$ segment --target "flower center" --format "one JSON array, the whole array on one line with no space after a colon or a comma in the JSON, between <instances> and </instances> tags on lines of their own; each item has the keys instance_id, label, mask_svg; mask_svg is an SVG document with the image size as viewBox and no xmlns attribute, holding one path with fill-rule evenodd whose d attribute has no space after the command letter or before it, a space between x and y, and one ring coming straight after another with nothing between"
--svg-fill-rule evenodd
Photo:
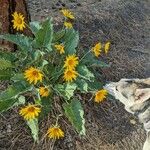
<instances>
[{"instance_id":1,"label":"flower center","mask_svg":"<svg viewBox=\"0 0 150 150\"><path fill-rule=\"evenodd\" d=\"M18 24L22 24L22 19L20 18L18 18L17 21Z\"/></svg>"},{"instance_id":2,"label":"flower center","mask_svg":"<svg viewBox=\"0 0 150 150\"><path fill-rule=\"evenodd\" d=\"M44 92L48 92L48 89L46 88L45 87Z\"/></svg>"},{"instance_id":3,"label":"flower center","mask_svg":"<svg viewBox=\"0 0 150 150\"><path fill-rule=\"evenodd\" d=\"M29 107L28 110L30 112L34 112L35 110L35 108L33 107Z\"/></svg>"},{"instance_id":4,"label":"flower center","mask_svg":"<svg viewBox=\"0 0 150 150\"><path fill-rule=\"evenodd\" d=\"M33 76L38 77L38 72L36 71L34 71L32 72Z\"/></svg>"},{"instance_id":5,"label":"flower center","mask_svg":"<svg viewBox=\"0 0 150 150\"><path fill-rule=\"evenodd\" d=\"M56 134L60 131L58 130L60 129L56 128L52 131Z\"/></svg>"},{"instance_id":6,"label":"flower center","mask_svg":"<svg viewBox=\"0 0 150 150\"><path fill-rule=\"evenodd\" d=\"M103 95L100 93L98 93L97 96L100 97Z\"/></svg>"},{"instance_id":7,"label":"flower center","mask_svg":"<svg viewBox=\"0 0 150 150\"><path fill-rule=\"evenodd\" d=\"M69 65L73 65L73 61L71 60L69 60L68 63Z\"/></svg>"},{"instance_id":8,"label":"flower center","mask_svg":"<svg viewBox=\"0 0 150 150\"><path fill-rule=\"evenodd\" d=\"M72 76L72 72L70 71L68 71L67 74L68 76Z\"/></svg>"}]
</instances>

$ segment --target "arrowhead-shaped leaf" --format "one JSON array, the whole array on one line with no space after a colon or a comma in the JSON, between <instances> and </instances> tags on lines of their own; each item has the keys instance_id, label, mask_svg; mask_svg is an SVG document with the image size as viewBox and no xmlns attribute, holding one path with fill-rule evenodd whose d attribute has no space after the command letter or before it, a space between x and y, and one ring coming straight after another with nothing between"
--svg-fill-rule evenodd
<instances>
[{"instance_id":1,"label":"arrowhead-shaped leaf","mask_svg":"<svg viewBox=\"0 0 150 150\"><path fill-rule=\"evenodd\" d=\"M77 67L77 70L80 76L85 79L89 81L94 81L94 77L95 78L92 72L84 65L81 65Z\"/></svg>"},{"instance_id":2,"label":"arrowhead-shaped leaf","mask_svg":"<svg viewBox=\"0 0 150 150\"><path fill-rule=\"evenodd\" d=\"M46 48L50 51L52 50L51 48L51 44L53 37L53 26L51 22L51 19L47 19L46 21L42 23L42 27L36 32L35 37L35 47L40 48Z\"/></svg>"},{"instance_id":3,"label":"arrowhead-shaped leaf","mask_svg":"<svg viewBox=\"0 0 150 150\"><path fill-rule=\"evenodd\" d=\"M60 84L56 85L55 87L59 92L61 95L59 96L63 96L63 97L68 99L69 100L74 94L75 89L76 91L77 85L74 83L65 83L67 84L62 84L64 85Z\"/></svg>"},{"instance_id":4,"label":"arrowhead-shaped leaf","mask_svg":"<svg viewBox=\"0 0 150 150\"><path fill-rule=\"evenodd\" d=\"M80 135L85 135L85 121L84 116L83 118L84 113L83 109L79 100L75 99L73 99L70 104L66 103L64 104L63 107L64 108L66 117L67 117L72 124L76 130Z\"/></svg>"},{"instance_id":5,"label":"arrowhead-shaped leaf","mask_svg":"<svg viewBox=\"0 0 150 150\"><path fill-rule=\"evenodd\" d=\"M77 78L75 82L77 85L78 89L82 92L88 92L88 83L83 79Z\"/></svg>"},{"instance_id":6,"label":"arrowhead-shaped leaf","mask_svg":"<svg viewBox=\"0 0 150 150\"><path fill-rule=\"evenodd\" d=\"M88 66L93 67L110 67L110 65L105 63L105 62L102 61L98 59L93 55L95 54L90 53L88 54L83 58L82 63Z\"/></svg>"},{"instance_id":7,"label":"arrowhead-shaped leaf","mask_svg":"<svg viewBox=\"0 0 150 150\"><path fill-rule=\"evenodd\" d=\"M68 54L72 54L76 53L76 49L78 45L79 41L79 33L73 29L69 30L66 30L66 32L64 36L65 46L65 52Z\"/></svg>"},{"instance_id":8,"label":"arrowhead-shaped leaf","mask_svg":"<svg viewBox=\"0 0 150 150\"><path fill-rule=\"evenodd\" d=\"M0 80L9 80L11 78L13 73L12 70L0 70Z\"/></svg>"},{"instance_id":9,"label":"arrowhead-shaped leaf","mask_svg":"<svg viewBox=\"0 0 150 150\"><path fill-rule=\"evenodd\" d=\"M3 58L0 58L0 70L4 70L12 67L12 65L10 61Z\"/></svg>"},{"instance_id":10,"label":"arrowhead-shaped leaf","mask_svg":"<svg viewBox=\"0 0 150 150\"><path fill-rule=\"evenodd\" d=\"M38 142L39 141L38 132L39 134L38 120L39 119L34 119L27 121L27 124L31 130L32 136L35 142Z\"/></svg>"},{"instance_id":11,"label":"arrowhead-shaped leaf","mask_svg":"<svg viewBox=\"0 0 150 150\"><path fill-rule=\"evenodd\" d=\"M23 35L24 34L15 34L17 35L11 34L7 34L5 35L0 35L0 39L4 39L13 43L20 47L22 51L26 52L25 53L31 49L31 42L32 42L31 38L28 37Z\"/></svg>"}]
</instances>

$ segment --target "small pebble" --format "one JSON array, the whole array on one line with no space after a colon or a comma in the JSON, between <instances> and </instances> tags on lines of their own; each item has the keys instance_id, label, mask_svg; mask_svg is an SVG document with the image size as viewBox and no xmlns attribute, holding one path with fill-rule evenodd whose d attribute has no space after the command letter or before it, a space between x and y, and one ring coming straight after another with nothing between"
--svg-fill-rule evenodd
<instances>
[{"instance_id":1,"label":"small pebble","mask_svg":"<svg viewBox=\"0 0 150 150\"><path fill-rule=\"evenodd\" d=\"M130 123L134 125L136 124L136 121L133 119L132 120L131 118Z\"/></svg>"}]
</instances>

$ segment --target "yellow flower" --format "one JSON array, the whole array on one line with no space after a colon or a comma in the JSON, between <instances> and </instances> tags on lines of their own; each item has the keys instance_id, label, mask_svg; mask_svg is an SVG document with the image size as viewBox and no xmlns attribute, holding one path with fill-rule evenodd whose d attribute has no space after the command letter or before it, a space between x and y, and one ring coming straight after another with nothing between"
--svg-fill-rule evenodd
<instances>
[{"instance_id":1,"label":"yellow flower","mask_svg":"<svg viewBox=\"0 0 150 150\"><path fill-rule=\"evenodd\" d=\"M43 75L40 70L37 69L33 67L28 68L30 69L25 70L24 75L27 80L27 82L28 80L31 85L32 81L35 85L38 81L38 79L41 83L42 82L43 76Z\"/></svg>"},{"instance_id":2,"label":"yellow flower","mask_svg":"<svg viewBox=\"0 0 150 150\"><path fill-rule=\"evenodd\" d=\"M102 47L100 42L96 44L92 49L92 51L93 51L95 56L98 57L101 53L101 47Z\"/></svg>"},{"instance_id":3,"label":"yellow flower","mask_svg":"<svg viewBox=\"0 0 150 150\"><path fill-rule=\"evenodd\" d=\"M25 120L28 120L33 119L37 117L38 117L39 113L41 112L41 108L37 107L37 106L32 104L28 104L28 106L23 107L25 108L21 108L20 112L19 110L19 114L23 117L24 117Z\"/></svg>"},{"instance_id":4,"label":"yellow flower","mask_svg":"<svg viewBox=\"0 0 150 150\"><path fill-rule=\"evenodd\" d=\"M63 77L65 81L70 82L71 82L76 79L78 74L77 71L73 70L66 69L64 73L64 76Z\"/></svg>"},{"instance_id":5,"label":"yellow flower","mask_svg":"<svg viewBox=\"0 0 150 150\"><path fill-rule=\"evenodd\" d=\"M54 46L59 52L61 54L65 53L64 49L64 45L62 44L55 44Z\"/></svg>"},{"instance_id":6,"label":"yellow flower","mask_svg":"<svg viewBox=\"0 0 150 150\"><path fill-rule=\"evenodd\" d=\"M104 47L105 54L107 54L110 48L110 44L112 44L110 42L106 42L105 46Z\"/></svg>"},{"instance_id":7,"label":"yellow flower","mask_svg":"<svg viewBox=\"0 0 150 150\"><path fill-rule=\"evenodd\" d=\"M71 29L73 26L71 22L66 22L65 20L64 25L65 27L69 29Z\"/></svg>"},{"instance_id":8,"label":"yellow flower","mask_svg":"<svg viewBox=\"0 0 150 150\"><path fill-rule=\"evenodd\" d=\"M50 127L47 132L47 136L50 138L55 139L59 139L64 137L64 133L59 126L53 126L55 127Z\"/></svg>"},{"instance_id":9,"label":"yellow flower","mask_svg":"<svg viewBox=\"0 0 150 150\"><path fill-rule=\"evenodd\" d=\"M108 93L107 90L102 89L102 90L97 91L95 95L95 102L99 103L103 101L106 97Z\"/></svg>"},{"instance_id":10,"label":"yellow flower","mask_svg":"<svg viewBox=\"0 0 150 150\"><path fill-rule=\"evenodd\" d=\"M40 95L43 97L47 97L48 96L50 91L49 90L47 87L40 87L39 90Z\"/></svg>"},{"instance_id":11,"label":"yellow flower","mask_svg":"<svg viewBox=\"0 0 150 150\"><path fill-rule=\"evenodd\" d=\"M25 27L25 25L24 16L20 13L15 12L12 14L13 18L12 22L13 24L13 28L17 30L17 31L21 30L22 31Z\"/></svg>"},{"instance_id":12,"label":"yellow flower","mask_svg":"<svg viewBox=\"0 0 150 150\"><path fill-rule=\"evenodd\" d=\"M62 9L61 11L63 15L67 18L74 19L75 18L71 11L67 9Z\"/></svg>"},{"instance_id":13,"label":"yellow flower","mask_svg":"<svg viewBox=\"0 0 150 150\"><path fill-rule=\"evenodd\" d=\"M76 69L74 68L78 65L79 61L78 63L78 57L74 54L72 55L67 56L65 61L64 64L64 69L66 67L68 69L72 69L70 70L74 69Z\"/></svg>"}]
</instances>

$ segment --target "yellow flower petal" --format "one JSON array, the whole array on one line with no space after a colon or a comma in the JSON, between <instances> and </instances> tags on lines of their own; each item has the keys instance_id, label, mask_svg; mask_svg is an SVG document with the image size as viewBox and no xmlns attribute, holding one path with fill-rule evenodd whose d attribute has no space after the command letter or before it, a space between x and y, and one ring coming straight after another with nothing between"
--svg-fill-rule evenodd
<instances>
[{"instance_id":1,"label":"yellow flower petal","mask_svg":"<svg viewBox=\"0 0 150 150\"><path fill-rule=\"evenodd\" d=\"M13 28L17 30L18 32L19 30L22 31L25 27L25 23L23 15L20 13L15 12L12 14L13 18L12 22L13 24Z\"/></svg>"},{"instance_id":2,"label":"yellow flower petal","mask_svg":"<svg viewBox=\"0 0 150 150\"><path fill-rule=\"evenodd\" d=\"M39 90L40 95L43 97L47 97L48 96L50 91L49 90L47 87L40 87Z\"/></svg>"},{"instance_id":3,"label":"yellow flower petal","mask_svg":"<svg viewBox=\"0 0 150 150\"><path fill-rule=\"evenodd\" d=\"M24 117L25 120L28 120L33 119L37 117L38 117L39 113L41 112L41 108L40 108L35 105L29 104L30 105L23 107L25 108L21 108L21 111L20 109L19 114L23 117Z\"/></svg>"},{"instance_id":4,"label":"yellow flower petal","mask_svg":"<svg viewBox=\"0 0 150 150\"><path fill-rule=\"evenodd\" d=\"M92 51L93 51L95 56L98 57L101 53L101 48L102 46L100 42L98 43L93 47L92 46Z\"/></svg>"},{"instance_id":5,"label":"yellow flower petal","mask_svg":"<svg viewBox=\"0 0 150 150\"><path fill-rule=\"evenodd\" d=\"M73 28L73 26L71 22L66 22L65 20L64 25L65 27L69 29Z\"/></svg>"},{"instance_id":6,"label":"yellow flower petal","mask_svg":"<svg viewBox=\"0 0 150 150\"><path fill-rule=\"evenodd\" d=\"M56 126L52 127L50 127L47 132L47 136L50 138L55 139L59 139L64 137L64 133L60 127Z\"/></svg>"},{"instance_id":7,"label":"yellow flower petal","mask_svg":"<svg viewBox=\"0 0 150 150\"><path fill-rule=\"evenodd\" d=\"M63 75L64 80L68 82L73 82L71 81L76 80L78 73L74 70L72 70L66 69L64 73L64 77Z\"/></svg>"},{"instance_id":8,"label":"yellow flower petal","mask_svg":"<svg viewBox=\"0 0 150 150\"><path fill-rule=\"evenodd\" d=\"M105 46L104 47L105 54L107 54L110 48L110 44L112 44L110 42L106 42Z\"/></svg>"},{"instance_id":9,"label":"yellow flower petal","mask_svg":"<svg viewBox=\"0 0 150 150\"><path fill-rule=\"evenodd\" d=\"M107 90L102 89L102 90L97 91L95 94L95 102L99 103L103 101L104 101L104 100L106 97L108 93Z\"/></svg>"},{"instance_id":10,"label":"yellow flower petal","mask_svg":"<svg viewBox=\"0 0 150 150\"><path fill-rule=\"evenodd\" d=\"M30 69L25 70L24 74L24 78L25 77L28 82L29 80L30 85L31 83L36 84L39 80L41 82L43 78L43 75L40 70L37 69L33 67L28 68Z\"/></svg>"},{"instance_id":11,"label":"yellow flower petal","mask_svg":"<svg viewBox=\"0 0 150 150\"><path fill-rule=\"evenodd\" d=\"M75 18L73 14L70 10L66 9L62 9L61 12L66 18L74 19Z\"/></svg>"},{"instance_id":12,"label":"yellow flower petal","mask_svg":"<svg viewBox=\"0 0 150 150\"><path fill-rule=\"evenodd\" d=\"M75 54L71 55L70 55L66 57L64 64L64 68L71 69L71 70L75 69L75 68L78 64L79 63L78 58Z\"/></svg>"},{"instance_id":13,"label":"yellow flower petal","mask_svg":"<svg viewBox=\"0 0 150 150\"><path fill-rule=\"evenodd\" d=\"M65 53L64 49L64 45L62 44L55 44L54 46L59 52L61 54Z\"/></svg>"}]
</instances>

